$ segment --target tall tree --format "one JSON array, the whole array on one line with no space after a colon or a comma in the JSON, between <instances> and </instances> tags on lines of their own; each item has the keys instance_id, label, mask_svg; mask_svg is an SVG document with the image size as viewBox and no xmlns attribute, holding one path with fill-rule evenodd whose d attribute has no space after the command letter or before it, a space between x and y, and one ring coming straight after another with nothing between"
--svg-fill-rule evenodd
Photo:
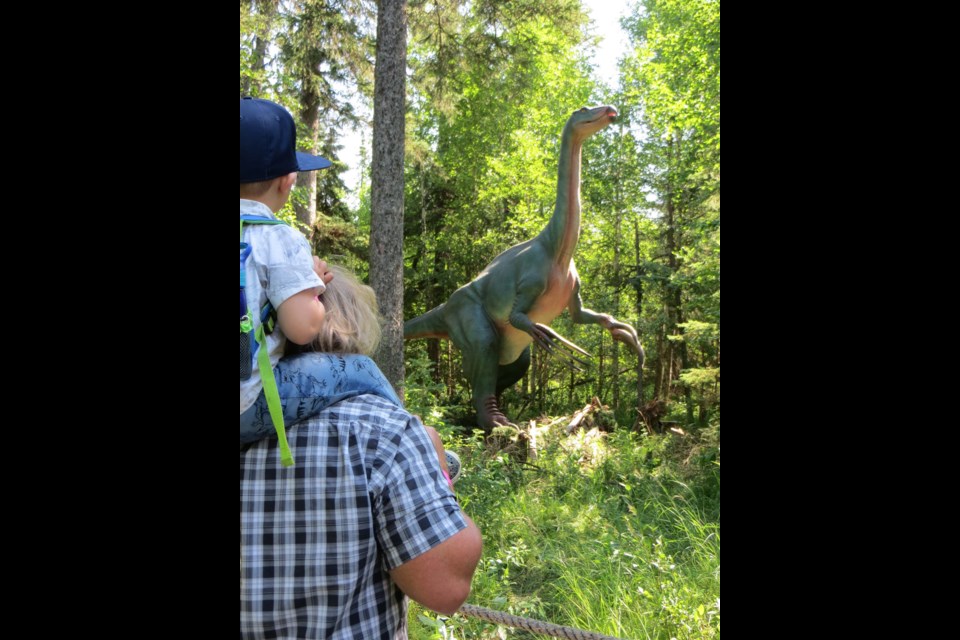
<instances>
[{"instance_id":1,"label":"tall tree","mask_svg":"<svg viewBox=\"0 0 960 640\"><path fill-rule=\"evenodd\" d=\"M660 207L661 268L656 282L663 307L656 362L656 397L668 401L675 387L683 390L689 424L694 422L694 406L700 402L699 424L706 424L711 403L719 403L719 259L720 125L720 12L718 0L644 0L625 25L636 47L623 66L625 91L643 107L644 123L649 133L643 151L649 169L647 182Z\"/></svg>"},{"instance_id":2,"label":"tall tree","mask_svg":"<svg viewBox=\"0 0 960 640\"><path fill-rule=\"evenodd\" d=\"M380 367L402 397L404 373L403 322L403 255L406 74L407 0L378 0L375 79L370 256L370 281L377 295L385 322L382 342L375 358Z\"/></svg>"},{"instance_id":3,"label":"tall tree","mask_svg":"<svg viewBox=\"0 0 960 640\"><path fill-rule=\"evenodd\" d=\"M294 95L300 122L299 142L305 150L316 153L324 146L323 131L356 121L353 105L343 97L344 87L355 86L361 89L367 82L369 64L366 55L367 39L360 25L366 17L365 0L345 0L335 3L324 0L292 0L284 4L285 29L279 39L281 58L286 73L284 77L290 94ZM338 171L336 167L331 171L301 174L297 180L302 193L294 202L298 220L307 228L314 228L318 211L318 200L330 199L331 193L321 194L323 187L330 188L327 178Z\"/></svg>"},{"instance_id":4,"label":"tall tree","mask_svg":"<svg viewBox=\"0 0 960 640\"><path fill-rule=\"evenodd\" d=\"M267 62L267 51L272 38L279 4L279 0L240 0L240 97L260 95L265 81Z\"/></svg>"}]
</instances>

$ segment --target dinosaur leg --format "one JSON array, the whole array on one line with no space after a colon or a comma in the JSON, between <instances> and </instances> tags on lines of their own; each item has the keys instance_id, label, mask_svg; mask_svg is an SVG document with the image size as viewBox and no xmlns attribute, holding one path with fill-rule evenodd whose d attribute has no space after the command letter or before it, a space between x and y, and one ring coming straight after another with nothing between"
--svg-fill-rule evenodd
<instances>
[{"instance_id":1,"label":"dinosaur leg","mask_svg":"<svg viewBox=\"0 0 960 640\"><path fill-rule=\"evenodd\" d=\"M478 414L478 425L488 432L498 425L510 424L510 420L500 411L496 398L496 394L499 366L499 347L500 337L494 326L479 304L469 304L470 299L467 295L463 301L454 296L447 305L446 315L450 338L462 353L464 373L471 385L474 405Z\"/></svg>"},{"instance_id":2,"label":"dinosaur leg","mask_svg":"<svg viewBox=\"0 0 960 640\"><path fill-rule=\"evenodd\" d=\"M528 346L513 363L499 366L496 391L496 397L498 406L502 405L502 395L503 391L511 387L524 376L529 368L531 360L531 348Z\"/></svg>"},{"instance_id":3,"label":"dinosaur leg","mask_svg":"<svg viewBox=\"0 0 960 640\"><path fill-rule=\"evenodd\" d=\"M471 384L473 397L473 404L477 411L477 419L478 425L489 433L495 426L511 424L511 420L503 414L499 407L496 392L499 366L497 357L498 351L496 342L487 342L477 339L473 344L478 348L468 355L468 350L462 350L464 371Z\"/></svg>"},{"instance_id":4,"label":"dinosaur leg","mask_svg":"<svg viewBox=\"0 0 960 640\"><path fill-rule=\"evenodd\" d=\"M496 393L498 397L506 389L510 387L522 378L529 368L531 359L531 350L529 345L514 362L506 365L500 365L498 369L498 375Z\"/></svg>"}]
</instances>

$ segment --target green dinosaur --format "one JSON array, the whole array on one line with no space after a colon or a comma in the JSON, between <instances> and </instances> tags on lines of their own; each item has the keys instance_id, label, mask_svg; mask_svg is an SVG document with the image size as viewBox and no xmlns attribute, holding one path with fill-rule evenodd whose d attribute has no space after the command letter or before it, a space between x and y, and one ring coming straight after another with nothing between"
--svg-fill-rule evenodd
<instances>
[{"instance_id":1,"label":"green dinosaur","mask_svg":"<svg viewBox=\"0 0 960 640\"><path fill-rule=\"evenodd\" d=\"M530 365L530 346L533 342L577 371L588 364L576 354L590 357L587 352L561 337L546 325L568 308L575 323L600 325L610 331L614 339L625 343L637 353L642 368L644 356L635 328L606 315L584 308L580 295L581 283L572 258L580 235L580 186L582 145L587 138L608 126L619 115L613 107L582 108L571 116L564 127L559 162L557 196L554 214L545 229L535 238L507 249L492 261L474 280L455 291L447 302L404 324L404 339L431 337L450 338L462 352L464 372L471 385L479 425L487 430L511 423L499 408L497 396L522 377Z\"/></svg>"}]
</instances>

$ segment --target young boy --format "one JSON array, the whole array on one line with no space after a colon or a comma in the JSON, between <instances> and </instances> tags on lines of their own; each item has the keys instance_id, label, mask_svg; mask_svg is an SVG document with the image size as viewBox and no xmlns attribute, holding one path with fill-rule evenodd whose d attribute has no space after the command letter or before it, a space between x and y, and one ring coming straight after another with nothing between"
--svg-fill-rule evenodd
<instances>
[{"instance_id":1,"label":"young boy","mask_svg":"<svg viewBox=\"0 0 960 640\"><path fill-rule=\"evenodd\" d=\"M313 383L328 376L329 363L313 354L292 359L281 359L287 340L303 346L318 337L326 311L318 296L333 277L326 269L326 265L312 254L306 239L291 227L281 224L244 224L242 239L249 251L245 262L246 298L253 327L250 336L254 336L261 323L260 312L269 300L276 312L276 330L265 337L265 344L278 386L281 408L287 424L309 417L338 400L363 393L375 393L398 403L396 396L375 364L364 356L363 367L346 367L337 389ZM265 100L242 98L240 102L240 215L275 220L275 214L287 201L299 171L308 171L330 167L329 160L296 151L296 129L292 117L283 107ZM278 432L271 418L258 360L254 356L249 377L240 381L240 443L250 443Z\"/></svg>"}]
</instances>

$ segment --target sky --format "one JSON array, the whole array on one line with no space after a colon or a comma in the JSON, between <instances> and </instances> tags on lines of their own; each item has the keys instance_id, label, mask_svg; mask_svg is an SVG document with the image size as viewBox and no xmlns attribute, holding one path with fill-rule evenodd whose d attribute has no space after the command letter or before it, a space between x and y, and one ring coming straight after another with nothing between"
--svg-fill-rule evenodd
<instances>
[{"instance_id":1,"label":"sky","mask_svg":"<svg viewBox=\"0 0 960 640\"><path fill-rule=\"evenodd\" d=\"M620 26L619 20L630 12L634 2L627 0L581 0L591 15L594 25L594 32L601 37L595 61L597 77L609 86L615 86L617 81L617 66L619 59L628 48L628 38ZM355 209L358 204L359 173L361 133L357 130L348 132L342 140L343 148L340 154L341 160L347 164L349 168L342 176L347 189L346 199L349 205ZM368 133L366 142L369 148L372 136Z\"/></svg>"},{"instance_id":2,"label":"sky","mask_svg":"<svg viewBox=\"0 0 960 640\"><path fill-rule=\"evenodd\" d=\"M598 50L597 58L594 62L597 66L597 74L607 85L615 86L617 79L617 66L619 59L628 48L628 39L619 22L621 18L627 15L634 3L623 0L582 0L584 6L588 9L594 23L595 32L602 37Z\"/></svg>"}]
</instances>

